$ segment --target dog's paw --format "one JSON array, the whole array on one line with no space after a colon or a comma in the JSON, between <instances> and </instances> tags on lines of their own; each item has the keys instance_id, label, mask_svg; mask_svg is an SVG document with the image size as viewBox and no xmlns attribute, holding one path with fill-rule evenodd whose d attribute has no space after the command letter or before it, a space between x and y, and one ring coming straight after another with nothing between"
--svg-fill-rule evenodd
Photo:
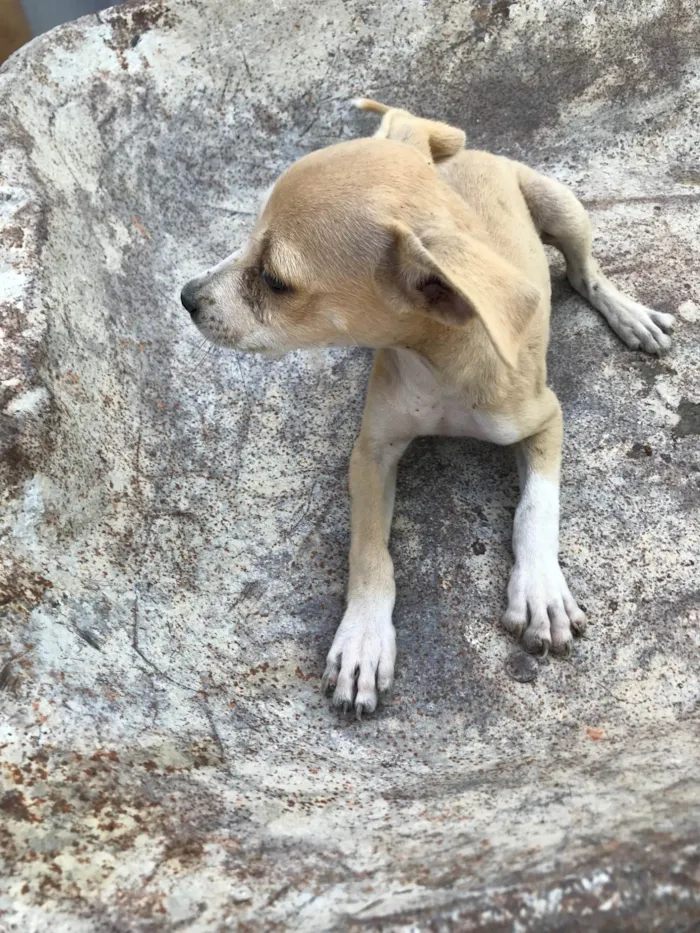
<instances>
[{"instance_id":1,"label":"dog's paw","mask_svg":"<svg viewBox=\"0 0 700 933\"><path fill-rule=\"evenodd\" d=\"M571 651L573 636L582 634L586 627L586 617L573 598L557 561L553 560L544 562L536 561L515 563L508 588L508 606L503 618L504 628L517 637L522 637L525 648L531 652L546 656L550 648L553 653L568 655Z\"/></svg>"},{"instance_id":2,"label":"dog's paw","mask_svg":"<svg viewBox=\"0 0 700 933\"><path fill-rule=\"evenodd\" d=\"M396 648L395 631L391 619L391 608L368 600L349 604L327 657L327 662L323 680L324 691L333 689L333 704L346 710L354 708L359 720L363 713L372 713L377 706L378 694L389 690L393 682Z\"/></svg>"},{"instance_id":3,"label":"dog's paw","mask_svg":"<svg viewBox=\"0 0 700 933\"><path fill-rule=\"evenodd\" d=\"M622 295L612 305L608 319L611 326L621 339L632 349L641 349L648 353L660 355L668 351L672 343L670 335L676 323L675 318L670 314L650 309L626 296Z\"/></svg>"}]
</instances>

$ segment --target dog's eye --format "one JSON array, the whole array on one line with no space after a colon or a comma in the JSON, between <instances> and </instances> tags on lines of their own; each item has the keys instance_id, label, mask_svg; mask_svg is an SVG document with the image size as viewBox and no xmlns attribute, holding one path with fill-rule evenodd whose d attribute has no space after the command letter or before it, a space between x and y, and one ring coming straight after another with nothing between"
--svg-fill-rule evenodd
<instances>
[{"instance_id":1,"label":"dog's eye","mask_svg":"<svg viewBox=\"0 0 700 933\"><path fill-rule=\"evenodd\" d=\"M283 282L267 271L262 269L261 277L265 284L273 291L279 293L289 291L289 287Z\"/></svg>"}]
</instances>

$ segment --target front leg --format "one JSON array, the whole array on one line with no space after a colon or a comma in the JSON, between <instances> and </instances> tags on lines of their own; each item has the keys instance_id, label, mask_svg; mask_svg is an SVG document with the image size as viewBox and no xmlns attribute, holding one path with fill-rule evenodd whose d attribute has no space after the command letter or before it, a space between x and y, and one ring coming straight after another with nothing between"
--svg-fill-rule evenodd
<instances>
[{"instance_id":1,"label":"front leg","mask_svg":"<svg viewBox=\"0 0 700 933\"><path fill-rule=\"evenodd\" d=\"M502 620L507 630L518 637L522 636L526 649L546 656L549 649L557 653L570 654L573 634L582 634L586 626L586 619L571 594L558 562L559 506L559 480L562 438L562 418L560 406L553 393L548 392L546 403L551 412L536 433L521 442L517 454L521 488L521 497L514 520L513 543L515 562L508 588L508 607Z\"/></svg>"},{"instance_id":2,"label":"front leg","mask_svg":"<svg viewBox=\"0 0 700 933\"><path fill-rule=\"evenodd\" d=\"M398 460L408 445L407 441L376 441L377 432L371 428L366 415L362 431L352 453L350 465L351 525L350 565L347 607L329 652L323 680L325 689L334 688L333 700L336 706L355 709L359 719L363 712L373 712L377 704L377 691L383 692L392 687L396 649L392 617L395 595L393 564L387 548L394 500Z\"/></svg>"}]
</instances>

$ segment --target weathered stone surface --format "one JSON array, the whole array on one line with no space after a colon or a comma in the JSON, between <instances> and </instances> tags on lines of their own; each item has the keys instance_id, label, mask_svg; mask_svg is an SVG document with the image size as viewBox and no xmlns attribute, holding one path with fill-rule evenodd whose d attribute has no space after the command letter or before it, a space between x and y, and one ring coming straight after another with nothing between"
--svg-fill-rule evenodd
<instances>
[{"instance_id":1,"label":"weathered stone surface","mask_svg":"<svg viewBox=\"0 0 700 933\"><path fill-rule=\"evenodd\" d=\"M0 931L86 933L106 931L433 930L690 930L700 917L699 359L700 24L695 3L475 2L158 2L150 0L93 16L36 40L0 70L0 445L2 460L0 616ZM335 714L318 690L323 659L342 611L348 537L346 462L358 425L369 358L363 350L293 355L276 363L206 353L177 302L180 284L242 241L261 191L287 163L310 149L370 131L371 119L347 111L346 100L365 92L465 126L472 143L522 158L571 184L593 211L597 253L614 280L647 303L680 315L674 350L661 362L628 352L568 288L555 260L551 377L566 417L562 557L593 624L570 661L545 662L533 684L512 681L504 663L514 646L498 625L510 565L509 534L518 488L510 451L446 439L426 440L411 448L401 469L394 539L398 589L399 670L393 699L362 724Z\"/></svg>"}]
</instances>

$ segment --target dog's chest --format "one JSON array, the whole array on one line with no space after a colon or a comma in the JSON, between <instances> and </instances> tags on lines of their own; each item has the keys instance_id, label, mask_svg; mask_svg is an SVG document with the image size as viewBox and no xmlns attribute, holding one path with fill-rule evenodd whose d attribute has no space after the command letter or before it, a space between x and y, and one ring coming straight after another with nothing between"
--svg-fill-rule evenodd
<instances>
[{"instance_id":1,"label":"dog's chest","mask_svg":"<svg viewBox=\"0 0 700 933\"><path fill-rule=\"evenodd\" d=\"M415 396L413 409L410 413L416 435L440 435L458 437L470 437L500 444L514 443L520 437L517 429L504 418L470 406L461 399L439 394L432 396Z\"/></svg>"},{"instance_id":2,"label":"dog's chest","mask_svg":"<svg viewBox=\"0 0 700 933\"><path fill-rule=\"evenodd\" d=\"M504 416L496 415L474 407L464 393L440 386L427 363L416 354L402 351L399 365L401 387L400 392L402 421L409 422L404 425L415 436L441 435L458 437L463 436L504 444L513 443L519 439L520 433L515 425Z\"/></svg>"}]
</instances>

